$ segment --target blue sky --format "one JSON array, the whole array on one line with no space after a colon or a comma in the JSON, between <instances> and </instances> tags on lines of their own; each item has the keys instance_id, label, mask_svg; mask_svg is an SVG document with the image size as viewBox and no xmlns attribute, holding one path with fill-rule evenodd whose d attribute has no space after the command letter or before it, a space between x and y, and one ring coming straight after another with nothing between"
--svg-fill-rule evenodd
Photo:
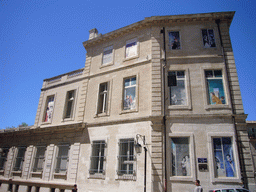
<instances>
[{"instance_id":1,"label":"blue sky","mask_svg":"<svg viewBox=\"0 0 256 192\"><path fill-rule=\"evenodd\" d=\"M256 17L256 2L252 0L193 0L189 1L181 0L176 1L170 0L144 0L116 1L64 0L60 1L54 0L28 0L24 1L0 0L0 80L1 84L0 111L0 128L4 128L14 126L16 127L23 122L33 126L40 94L40 90L44 79L55 76L84 67L85 59L85 50L81 42L88 40L89 35L88 31L93 28L97 28L100 33L104 34L139 21L146 17L155 16L199 13L229 11L236 11L230 30L231 37L245 112L248 116L247 120L256 120L256 74L256 56L255 51L256 39L255 35Z\"/></svg>"}]
</instances>

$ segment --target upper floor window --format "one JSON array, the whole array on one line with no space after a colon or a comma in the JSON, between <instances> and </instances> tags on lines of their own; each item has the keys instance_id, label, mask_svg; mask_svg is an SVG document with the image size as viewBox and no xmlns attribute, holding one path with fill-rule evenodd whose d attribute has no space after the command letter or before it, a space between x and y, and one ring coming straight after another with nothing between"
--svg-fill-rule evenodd
<instances>
[{"instance_id":1,"label":"upper floor window","mask_svg":"<svg viewBox=\"0 0 256 192\"><path fill-rule=\"evenodd\" d=\"M17 150L18 150L14 166L13 170L16 171L21 171L23 167L24 157L25 157L26 147L18 147Z\"/></svg>"},{"instance_id":2,"label":"upper floor window","mask_svg":"<svg viewBox=\"0 0 256 192\"><path fill-rule=\"evenodd\" d=\"M64 118L72 118L74 109L75 97L75 90L71 90L73 91L68 91L67 93L66 100L65 109Z\"/></svg>"},{"instance_id":3,"label":"upper floor window","mask_svg":"<svg viewBox=\"0 0 256 192\"><path fill-rule=\"evenodd\" d=\"M56 160L56 164L55 173L66 173L68 166L69 157L69 153L70 145L68 144L64 144L62 145L58 145L58 150Z\"/></svg>"},{"instance_id":4,"label":"upper floor window","mask_svg":"<svg viewBox=\"0 0 256 192\"><path fill-rule=\"evenodd\" d=\"M173 50L176 49L181 49L180 42L180 38L179 31L171 31L173 32L169 32L169 48Z\"/></svg>"},{"instance_id":5,"label":"upper floor window","mask_svg":"<svg viewBox=\"0 0 256 192\"><path fill-rule=\"evenodd\" d=\"M113 46L109 46L109 47L104 48L103 52L102 65L110 63L113 61Z\"/></svg>"},{"instance_id":6,"label":"upper floor window","mask_svg":"<svg viewBox=\"0 0 256 192\"><path fill-rule=\"evenodd\" d=\"M0 153L0 170L4 170L6 161L7 161L7 157L9 150L9 148L2 148L3 152L2 150L2 153Z\"/></svg>"},{"instance_id":7,"label":"upper floor window","mask_svg":"<svg viewBox=\"0 0 256 192\"><path fill-rule=\"evenodd\" d=\"M105 150L106 144L104 140L100 140L98 141L93 141L92 145L91 162L90 170L90 174L98 174L96 173L103 174L104 172L104 166L105 154Z\"/></svg>"},{"instance_id":8,"label":"upper floor window","mask_svg":"<svg viewBox=\"0 0 256 192\"><path fill-rule=\"evenodd\" d=\"M187 99L185 81L185 71L171 71L169 72L168 73L168 83L170 99L170 105L187 105Z\"/></svg>"},{"instance_id":9,"label":"upper floor window","mask_svg":"<svg viewBox=\"0 0 256 192\"><path fill-rule=\"evenodd\" d=\"M136 77L134 77L130 78L124 79L124 93L123 108L124 110L128 110L135 109L136 107Z\"/></svg>"},{"instance_id":10,"label":"upper floor window","mask_svg":"<svg viewBox=\"0 0 256 192\"><path fill-rule=\"evenodd\" d=\"M97 114L107 113L105 112L107 112L108 102L107 103L108 99L108 88L109 90L108 83L106 82L101 84L100 83L99 90L98 103Z\"/></svg>"},{"instance_id":11,"label":"upper floor window","mask_svg":"<svg viewBox=\"0 0 256 192\"><path fill-rule=\"evenodd\" d=\"M171 159L172 165L171 170L172 176L191 176L191 158L189 146L189 137L175 137L171 138Z\"/></svg>"},{"instance_id":12,"label":"upper floor window","mask_svg":"<svg viewBox=\"0 0 256 192\"><path fill-rule=\"evenodd\" d=\"M46 122L51 122L52 120L53 111L54 105L54 96L48 96L47 98L46 107L44 115L44 117L43 121Z\"/></svg>"},{"instance_id":13,"label":"upper floor window","mask_svg":"<svg viewBox=\"0 0 256 192\"><path fill-rule=\"evenodd\" d=\"M213 29L203 29L202 31L202 35L204 48L216 47L215 39L214 34L214 33Z\"/></svg>"},{"instance_id":14,"label":"upper floor window","mask_svg":"<svg viewBox=\"0 0 256 192\"><path fill-rule=\"evenodd\" d=\"M138 51L137 38L133 38L135 39L132 39L126 42L126 47L125 52L126 58L127 58L131 57L136 56L138 55Z\"/></svg>"},{"instance_id":15,"label":"upper floor window","mask_svg":"<svg viewBox=\"0 0 256 192\"><path fill-rule=\"evenodd\" d=\"M226 104L225 94L223 84L223 79L222 70L206 70L205 72L205 76L207 85L208 97L208 103L212 105L221 104Z\"/></svg>"},{"instance_id":16,"label":"upper floor window","mask_svg":"<svg viewBox=\"0 0 256 192\"><path fill-rule=\"evenodd\" d=\"M37 146L36 149L36 153L34 157L34 161L33 172L42 172L43 170L44 163L45 159L46 146Z\"/></svg>"},{"instance_id":17,"label":"upper floor window","mask_svg":"<svg viewBox=\"0 0 256 192\"><path fill-rule=\"evenodd\" d=\"M232 144L232 138L230 137L220 137L216 138L213 138L214 156L215 160L214 164L215 172L216 177L236 177L236 169Z\"/></svg>"},{"instance_id":18,"label":"upper floor window","mask_svg":"<svg viewBox=\"0 0 256 192\"><path fill-rule=\"evenodd\" d=\"M118 165L118 175L131 175L135 174L135 158L136 160L134 153L134 139L120 139L119 144L119 148Z\"/></svg>"}]
</instances>

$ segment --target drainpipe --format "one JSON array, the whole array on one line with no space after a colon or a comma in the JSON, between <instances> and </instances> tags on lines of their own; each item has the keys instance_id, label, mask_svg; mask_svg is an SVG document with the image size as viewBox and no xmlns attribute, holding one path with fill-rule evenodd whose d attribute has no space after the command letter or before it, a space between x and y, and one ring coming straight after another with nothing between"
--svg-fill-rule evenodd
<instances>
[{"instance_id":1,"label":"drainpipe","mask_svg":"<svg viewBox=\"0 0 256 192\"><path fill-rule=\"evenodd\" d=\"M167 156L166 152L167 150L167 146L166 142L167 140L166 135L167 131L166 124L166 101L165 97L166 93L165 88L166 90L165 85L166 77L165 73L166 63L166 50L165 33L165 27L164 26L161 32L163 35L163 47L164 51L163 70L162 69L163 73L162 75L163 79L163 98L164 96L163 103L163 107L164 109L163 113L163 117L164 135L164 191L166 192L167 190Z\"/></svg>"},{"instance_id":2,"label":"drainpipe","mask_svg":"<svg viewBox=\"0 0 256 192\"><path fill-rule=\"evenodd\" d=\"M229 76L228 71L227 62L225 58L224 49L223 44L222 37L220 29L220 19L216 19L215 22L217 24L219 36L221 45L223 58L225 67L226 74L227 78L228 90L230 94L229 93L229 98L231 105L232 118L234 131L236 142L237 147L238 151L238 156L240 162L242 157L239 152L239 148L238 141L237 131L235 119L235 112L233 104L233 102L231 94L231 85L229 81ZM240 163L240 167L241 173L243 169L242 168L241 161ZM244 182L243 174L241 174L241 180ZM243 183L248 189L247 185L247 181L246 183Z\"/></svg>"}]
</instances>

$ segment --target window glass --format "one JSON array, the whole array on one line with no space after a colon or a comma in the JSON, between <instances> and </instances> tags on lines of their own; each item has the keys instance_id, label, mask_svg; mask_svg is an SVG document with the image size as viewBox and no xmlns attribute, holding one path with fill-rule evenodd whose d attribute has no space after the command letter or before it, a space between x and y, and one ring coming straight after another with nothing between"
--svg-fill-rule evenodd
<instances>
[{"instance_id":1,"label":"window glass","mask_svg":"<svg viewBox=\"0 0 256 192\"><path fill-rule=\"evenodd\" d=\"M6 161L7 161L7 157L9 150L9 148L3 148L3 152L1 153L0 154L0 170L4 170Z\"/></svg>"},{"instance_id":2,"label":"window glass","mask_svg":"<svg viewBox=\"0 0 256 192\"><path fill-rule=\"evenodd\" d=\"M135 109L136 105L136 77L132 77L134 78L129 78L124 80L124 96L123 109L126 110Z\"/></svg>"},{"instance_id":3,"label":"window glass","mask_svg":"<svg viewBox=\"0 0 256 192\"><path fill-rule=\"evenodd\" d=\"M202 32L203 42L204 48L216 47L214 34L213 29L203 29Z\"/></svg>"},{"instance_id":4,"label":"window glass","mask_svg":"<svg viewBox=\"0 0 256 192\"><path fill-rule=\"evenodd\" d=\"M170 100L170 105L187 105L187 100L185 84L185 72L183 71L173 71L168 73L168 81Z\"/></svg>"},{"instance_id":5,"label":"window glass","mask_svg":"<svg viewBox=\"0 0 256 192\"><path fill-rule=\"evenodd\" d=\"M106 113L107 109L107 105L108 93L108 83L102 83L101 85L100 83L99 92L98 105L97 114L104 113Z\"/></svg>"},{"instance_id":6,"label":"window glass","mask_svg":"<svg viewBox=\"0 0 256 192\"><path fill-rule=\"evenodd\" d=\"M169 32L169 45L170 49L178 49L182 48L180 46L180 36L178 31L174 31L176 32Z\"/></svg>"},{"instance_id":7,"label":"window glass","mask_svg":"<svg viewBox=\"0 0 256 192\"><path fill-rule=\"evenodd\" d=\"M234 177L236 176L236 172L234 159L233 152L232 141L230 137L221 137L219 138L213 138L214 153L215 159L215 165L216 177Z\"/></svg>"},{"instance_id":8,"label":"window glass","mask_svg":"<svg viewBox=\"0 0 256 192\"><path fill-rule=\"evenodd\" d=\"M118 173L119 175L128 174L133 174L134 172L134 159L135 161L134 152L134 139L121 139L119 145L119 166Z\"/></svg>"},{"instance_id":9,"label":"window glass","mask_svg":"<svg viewBox=\"0 0 256 192\"><path fill-rule=\"evenodd\" d=\"M204 72L206 73L205 74L206 79L208 94L208 103L212 105L221 104L226 104L224 88L223 86L222 71L220 70L208 70Z\"/></svg>"},{"instance_id":10,"label":"window glass","mask_svg":"<svg viewBox=\"0 0 256 192\"><path fill-rule=\"evenodd\" d=\"M187 137L183 137L179 138L171 138L171 153L172 171L172 176L191 176L191 163L189 151L189 138Z\"/></svg>"},{"instance_id":11,"label":"window glass","mask_svg":"<svg viewBox=\"0 0 256 192\"><path fill-rule=\"evenodd\" d=\"M65 118L71 118L73 114L74 103L75 99L75 90L71 90L73 91L69 91L67 92L66 103L66 107Z\"/></svg>"},{"instance_id":12,"label":"window glass","mask_svg":"<svg viewBox=\"0 0 256 192\"><path fill-rule=\"evenodd\" d=\"M134 40L127 41L126 46L126 58L134 56L138 55L137 54L137 39L132 39Z\"/></svg>"},{"instance_id":13,"label":"window glass","mask_svg":"<svg viewBox=\"0 0 256 192\"><path fill-rule=\"evenodd\" d=\"M21 171L23 166L24 158L26 150L26 147L18 147L18 152L16 157L15 164L13 170L16 171Z\"/></svg>"},{"instance_id":14,"label":"window glass","mask_svg":"<svg viewBox=\"0 0 256 192\"><path fill-rule=\"evenodd\" d=\"M33 170L34 172L38 172L43 171L44 162L45 156L46 147L44 146L38 146L36 149L36 153L35 157Z\"/></svg>"},{"instance_id":15,"label":"window glass","mask_svg":"<svg viewBox=\"0 0 256 192\"><path fill-rule=\"evenodd\" d=\"M54 103L54 96L49 96L47 99L46 109L44 118L44 122L51 122L52 118Z\"/></svg>"},{"instance_id":16,"label":"window glass","mask_svg":"<svg viewBox=\"0 0 256 192\"><path fill-rule=\"evenodd\" d=\"M58 173L62 173L67 171L68 164L68 160L69 150L70 146L67 144L65 145L59 145L58 148L58 152L56 166L55 172Z\"/></svg>"},{"instance_id":17,"label":"window glass","mask_svg":"<svg viewBox=\"0 0 256 192\"><path fill-rule=\"evenodd\" d=\"M108 46L110 47L105 48L103 52L103 56L102 63L103 65L109 63L111 63L113 60L113 46Z\"/></svg>"},{"instance_id":18,"label":"window glass","mask_svg":"<svg viewBox=\"0 0 256 192\"><path fill-rule=\"evenodd\" d=\"M99 173L103 173L104 169L103 169L105 154L105 147L106 145L104 140L100 140L102 141L93 141L92 146L91 164L90 173L92 174Z\"/></svg>"}]
</instances>

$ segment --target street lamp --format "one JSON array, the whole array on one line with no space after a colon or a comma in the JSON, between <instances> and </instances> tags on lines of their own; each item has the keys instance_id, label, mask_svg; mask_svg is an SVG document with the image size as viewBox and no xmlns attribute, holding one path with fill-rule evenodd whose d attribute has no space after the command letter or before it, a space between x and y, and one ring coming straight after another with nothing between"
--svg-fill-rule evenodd
<instances>
[{"instance_id":1,"label":"street lamp","mask_svg":"<svg viewBox=\"0 0 256 192\"><path fill-rule=\"evenodd\" d=\"M143 146L145 154L144 163L144 192L146 192L146 175L147 159L147 151L145 139L145 134L144 136L139 134L137 134L136 137L136 142L135 147L136 153L141 153L142 151L142 145L137 141L139 141L139 137L143 142Z\"/></svg>"}]
</instances>

